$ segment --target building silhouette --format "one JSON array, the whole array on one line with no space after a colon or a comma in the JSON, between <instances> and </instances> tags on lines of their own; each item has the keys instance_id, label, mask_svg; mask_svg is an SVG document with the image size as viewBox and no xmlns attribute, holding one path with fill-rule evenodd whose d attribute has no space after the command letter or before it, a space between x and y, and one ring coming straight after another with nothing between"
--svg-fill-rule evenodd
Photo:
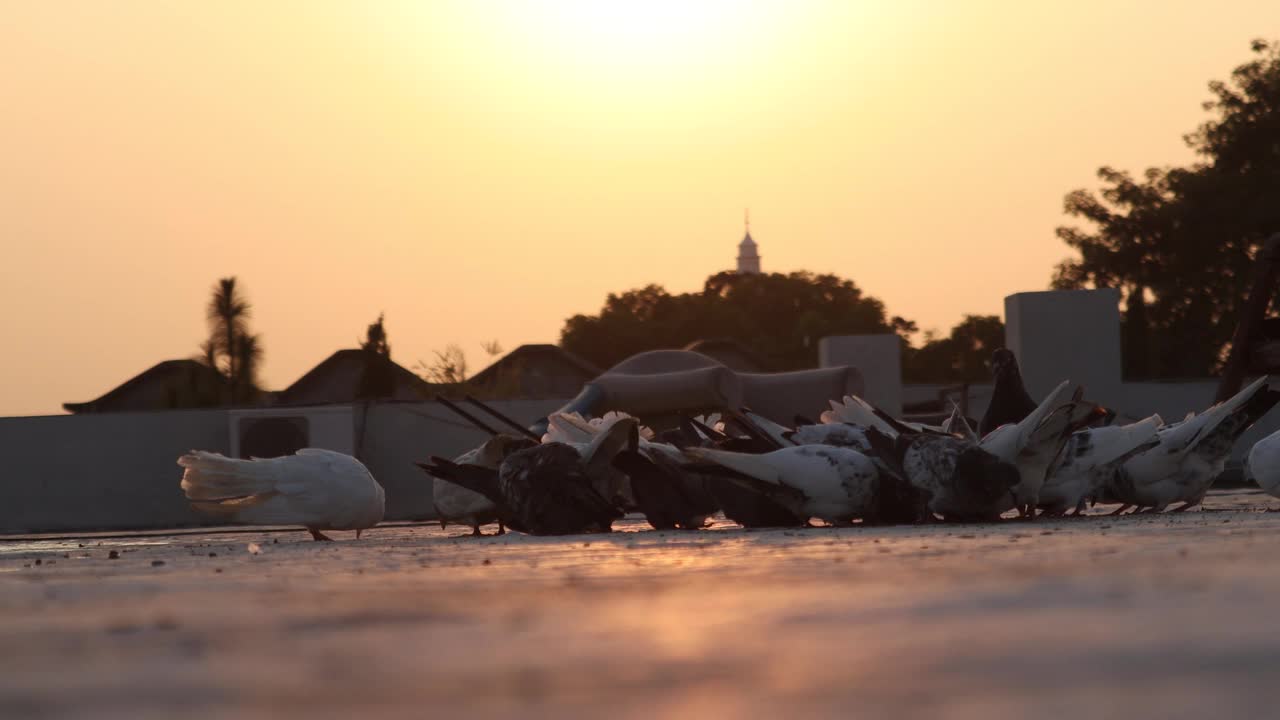
<instances>
[{"instance_id":1,"label":"building silhouette","mask_svg":"<svg viewBox=\"0 0 1280 720\"><path fill-rule=\"evenodd\" d=\"M746 230L744 237L738 246L737 269L738 274L759 274L761 270L760 262L761 258L758 252L758 247L750 234L749 225L749 218L745 220Z\"/></svg>"}]
</instances>

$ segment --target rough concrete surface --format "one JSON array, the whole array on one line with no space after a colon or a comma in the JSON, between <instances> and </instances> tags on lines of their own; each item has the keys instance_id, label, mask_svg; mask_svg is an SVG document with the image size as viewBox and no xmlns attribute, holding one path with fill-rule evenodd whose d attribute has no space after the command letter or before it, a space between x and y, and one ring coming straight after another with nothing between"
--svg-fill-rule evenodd
<instances>
[{"instance_id":1,"label":"rough concrete surface","mask_svg":"<svg viewBox=\"0 0 1280 720\"><path fill-rule=\"evenodd\" d=\"M631 519L612 535L534 538L513 534L475 539L427 526L394 526L318 544L299 531L245 530L118 537L6 539L0 550L0 718L420 717L925 717L934 718L1273 717L1280 694L1280 565L1276 561L1280 501L1252 492L1211 494L1206 511L1148 516L1012 521L999 524L748 531L723 523L703 532L653 532Z\"/></svg>"}]
</instances>

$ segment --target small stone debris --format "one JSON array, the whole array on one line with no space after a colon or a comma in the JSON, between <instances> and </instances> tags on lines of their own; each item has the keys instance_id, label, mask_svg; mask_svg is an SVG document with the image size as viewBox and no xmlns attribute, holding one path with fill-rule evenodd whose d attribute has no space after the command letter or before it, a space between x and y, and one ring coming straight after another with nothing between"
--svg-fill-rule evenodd
<instances>
[{"instance_id":1,"label":"small stone debris","mask_svg":"<svg viewBox=\"0 0 1280 720\"><path fill-rule=\"evenodd\" d=\"M217 557L217 553L215 552L209 552L208 555L208 557Z\"/></svg>"},{"instance_id":2,"label":"small stone debris","mask_svg":"<svg viewBox=\"0 0 1280 720\"><path fill-rule=\"evenodd\" d=\"M250 554L255 555L259 555L261 552L261 546L256 543L249 543L247 546L247 550Z\"/></svg>"},{"instance_id":3,"label":"small stone debris","mask_svg":"<svg viewBox=\"0 0 1280 720\"><path fill-rule=\"evenodd\" d=\"M223 569L221 568L215 568L214 572L219 574L223 572Z\"/></svg>"},{"instance_id":4,"label":"small stone debris","mask_svg":"<svg viewBox=\"0 0 1280 720\"><path fill-rule=\"evenodd\" d=\"M43 561L39 558L37 558L34 562L35 565L38 566L42 565Z\"/></svg>"},{"instance_id":5,"label":"small stone debris","mask_svg":"<svg viewBox=\"0 0 1280 720\"><path fill-rule=\"evenodd\" d=\"M108 559L119 559L119 552L115 550L111 550L108 554Z\"/></svg>"},{"instance_id":6,"label":"small stone debris","mask_svg":"<svg viewBox=\"0 0 1280 720\"><path fill-rule=\"evenodd\" d=\"M485 558L482 563L482 565L487 565L485 566L491 565L491 561L489 558Z\"/></svg>"},{"instance_id":7,"label":"small stone debris","mask_svg":"<svg viewBox=\"0 0 1280 720\"><path fill-rule=\"evenodd\" d=\"M152 567L158 567L163 566L167 563L163 560L154 560L150 562Z\"/></svg>"}]
</instances>

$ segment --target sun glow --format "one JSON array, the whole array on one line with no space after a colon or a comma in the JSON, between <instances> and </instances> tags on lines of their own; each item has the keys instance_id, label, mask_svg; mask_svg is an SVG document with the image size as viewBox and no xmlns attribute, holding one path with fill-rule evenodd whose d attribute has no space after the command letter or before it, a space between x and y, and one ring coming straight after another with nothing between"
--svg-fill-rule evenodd
<instances>
[{"instance_id":1,"label":"sun glow","mask_svg":"<svg viewBox=\"0 0 1280 720\"><path fill-rule=\"evenodd\" d=\"M608 59L646 64L653 61L693 61L717 54L734 34L745 31L753 17L759 15L759 7L746 3L717 0L647 0L643 1L553 0L548 2L512 4L511 18L546 42L586 61Z\"/></svg>"},{"instance_id":2,"label":"sun glow","mask_svg":"<svg viewBox=\"0 0 1280 720\"><path fill-rule=\"evenodd\" d=\"M722 0L543 0L539 2L504 2L500 11L487 16L497 32L521 55L531 71L548 73L559 82L585 83L596 91L605 86L630 92L680 91L680 87L710 79L722 81L736 68L745 72L779 35L780 25L786 16L784 4Z\"/></svg>"}]
</instances>

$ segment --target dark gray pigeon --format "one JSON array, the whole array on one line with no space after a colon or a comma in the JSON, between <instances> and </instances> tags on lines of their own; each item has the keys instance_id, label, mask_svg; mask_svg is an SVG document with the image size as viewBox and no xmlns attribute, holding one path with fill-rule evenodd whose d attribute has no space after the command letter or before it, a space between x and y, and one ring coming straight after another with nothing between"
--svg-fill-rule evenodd
<instances>
[{"instance_id":1,"label":"dark gray pigeon","mask_svg":"<svg viewBox=\"0 0 1280 720\"><path fill-rule=\"evenodd\" d=\"M1035 410L1037 405L1028 394L1023 382L1017 360L1012 351L1001 347L992 354L991 365L994 381L994 387L991 401L979 424L978 432L980 437L984 437L993 430L1002 425L1020 422Z\"/></svg>"},{"instance_id":2,"label":"dark gray pigeon","mask_svg":"<svg viewBox=\"0 0 1280 720\"><path fill-rule=\"evenodd\" d=\"M442 458L432 457L430 463L420 465L430 473L483 495L494 502L499 519L509 528L532 535L563 535L590 532L609 532L613 521L623 516L621 510L598 491L593 480L612 470L612 462L619 453L635 446L636 420L629 418L617 422L600 434L582 451L564 443L550 442L513 453L508 456L497 471L472 465L459 465Z\"/></svg>"}]
</instances>

